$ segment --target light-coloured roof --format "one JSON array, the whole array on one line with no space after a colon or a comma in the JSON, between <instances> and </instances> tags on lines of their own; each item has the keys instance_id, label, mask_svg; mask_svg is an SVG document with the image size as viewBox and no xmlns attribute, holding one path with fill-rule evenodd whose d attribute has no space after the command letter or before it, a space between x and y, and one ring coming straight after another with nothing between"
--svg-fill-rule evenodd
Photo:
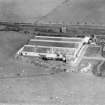
<instances>
[{"instance_id":1,"label":"light-coloured roof","mask_svg":"<svg viewBox=\"0 0 105 105\"><path fill-rule=\"evenodd\" d=\"M36 36L35 39L31 39L34 40L44 40L48 41L46 40L50 41L48 40L57 41L72 42L76 42L74 43L80 42L84 39L82 38L78 38L70 37L72 38L68 37L70 38L66 37L54 37L50 36L52 37L48 36Z\"/></svg>"}]
</instances>

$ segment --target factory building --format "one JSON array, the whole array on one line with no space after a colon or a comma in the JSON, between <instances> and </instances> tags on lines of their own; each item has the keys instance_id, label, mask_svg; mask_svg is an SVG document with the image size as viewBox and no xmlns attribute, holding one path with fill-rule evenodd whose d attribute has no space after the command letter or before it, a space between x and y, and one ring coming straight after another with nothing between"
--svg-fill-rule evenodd
<instances>
[{"instance_id":1,"label":"factory building","mask_svg":"<svg viewBox=\"0 0 105 105\"><path fill-rule=\"evenodd\" d=\"M30 56L35 57L35 56L39 57L44 56L49 59L53 59L60 58L60 59L62 58L63 60L67 59L76 58L81 49L84 44L84 43L88 43L89 38L88 37L84 38L68 37L63 37L47 36L35 36L34 38L30 40L28 44L23 46L17 53L17 55Z\"/></svg>"}]
</instances>

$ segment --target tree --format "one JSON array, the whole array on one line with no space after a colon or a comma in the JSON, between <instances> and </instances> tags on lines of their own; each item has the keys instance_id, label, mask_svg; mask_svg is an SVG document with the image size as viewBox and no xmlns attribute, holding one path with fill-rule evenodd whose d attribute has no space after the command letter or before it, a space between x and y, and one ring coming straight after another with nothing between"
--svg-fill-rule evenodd
<instances>
[{"instance_id":1,"label":"tree","mask_svg":"<svg viewBox=\"0 0 105 105\"><path fill-rule=\"evenodd\" d=\"M77 24L81 24L78 22L77 20Z\"/></svg>"},{"instance_id":2,"label":"tree","mask_svg":"<svg viewBox=\"0 0 105 105\"><path fill-rule=\"evenodd\" d=\"M101 42L101 55L104 56L104 52L103 49L104 51L105 42Z\"/></svg>"},{"instance_id":3,"label":"tree","mask_svg":"<svg viewBox=\"0 0 105 105\"><path fill-rule=\"evenodd\" d=\"M87 23L88 22L83 23L86 25Z\"/></svg>"}]
</instances>

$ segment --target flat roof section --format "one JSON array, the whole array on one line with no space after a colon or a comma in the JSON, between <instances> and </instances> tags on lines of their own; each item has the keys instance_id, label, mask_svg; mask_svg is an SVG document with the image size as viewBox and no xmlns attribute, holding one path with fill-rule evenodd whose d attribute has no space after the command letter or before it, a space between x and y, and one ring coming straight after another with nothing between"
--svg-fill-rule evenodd
<instances>
[{"instance_id":1,"label":"flat roof section","mask_svg":"<svg viewBox=\"0 0 105 105\"><path fill-rule=\"evenodd\" d=\"M44 48L46 47L37 47L36 49L36 53L47 53L51 51L51 48L46 48L48 47Z\"/></svg>"},{"instance_id":2,"label":"flat roof section","mask_svg":"<svg viewBox=\"0 0 105 105\"><path fill-rule=\"evenodd\" d=\"M58 47L71 48L78 48L79 44L80 43L68 43L64 42L66 43L62 42L64 43L60 42L53 42L39 41L31 41L30 40L29 45L34 45L39 46L37 45L42 46L47 46L54 47Z\"/></svg>"},{"instance_id":3,"label":"flat roof section","mask_svg":"<svg viewBox=\"0 0 105 105\"><path fill-rule=\"evenodd\" d=\"M27 52L31 52L42 53L48 53L46 52L50 51L51 48L46 48L48 47L44 48L46 47L34 47L28 46L24 46L24 47L23 51Z\"/></svg>"},{"instance_id":4,"label":"flat roof section","mask_svg":"<svg viewBox=\"0 0 105 105\"><path fill-rule=\"evenodd\" d=\"M70 38L72 39L68 38L64 38L60 37L55 38L57 37L36 37L35 40L48 40L59 41L72 42L77 42L75 43L80 42L82 41L82 39Z\"/></svg>"},{"instance_id":5,"label":"flat roof section","mask_svg":"<svg viewBox=\"0 0 105 105\"><path fill-rule=\"evenodd\" d=\"M56 38L69 39L81 39L82 40L84 38L76 37L67 37L64 35L63 37L57 36L35 36L34 38L38 37L47 38Z\"/></svg>"},{"instance_id":6,"label":"flat roof section","mask_svg":"<svg viewBox=\"0 0 105 105\"><path fill-rule=\"evenodd\" d=\"M50 47L45 46L47 47L44 46L40 46L34 47L36 46L33 47L25 45L23 50L22 51L22 52L26 52L30 54L39 53L41 54L52 53L52 48ZM75 49L65 48L63 48L63 47L61 48L65 50L61 50L62 53L66 53L68 55L72 55L73 56L75 52ZM56 51L58 49L55 49L55 53ZM60 48L59 46L58 48ZM56 48L56 47L55 46L55 48ZM53 48L53 50L54 50L54 49ZM64 52L62 52L62 51L63 51Z\"/></svg>"},{"instance_id":7,"label":"flat roof section","mask_svg":"<svg viewBox=\"0 0 105 105\"><path fill-rule=\"evenodd\" d=\"M57 32L59 33L47 32L40 32L36 35L39 36L47 36L52 37L50 36L57 37L68 37L69 38L74 36L69 33L61 33Z\"/></svg>"},{"instance_id":8,"label":"flat roof section","mask_svg":"<svg viewBox=\"0 0 105 105\"><path fill-rule=\"evenodd\" d=\"M23 51L31 52L35 52L35 47L29 46L24 46Z\"/></svg>"},{"instance_id":9,"label":"flat roof section","mask_svg":"<svg viewBox=\"0 0 105 105\"><path fill-rule=\"evenodd\" d=\"M102 38L100 39L104 38L105 40L105 35L95 35L96 38Z\"/></svg>"}]
</instances>

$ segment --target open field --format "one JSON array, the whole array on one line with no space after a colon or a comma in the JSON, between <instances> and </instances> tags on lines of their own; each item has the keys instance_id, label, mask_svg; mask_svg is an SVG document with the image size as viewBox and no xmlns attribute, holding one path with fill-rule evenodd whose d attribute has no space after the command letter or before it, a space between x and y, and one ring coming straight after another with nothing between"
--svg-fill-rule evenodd
<instances>
[{"instance_id":1,"label":"open field","mask_svg":"<svg viewBox=\"0 0 105 105\"><path fill-rule=\"evenodd\" d=\"M24 34L13 32L0 32L0 66L5 66L6 63L7 65L9 61L12 62L12 61L9 60L12 59L15 54L23 45L27 43L27 42L30 38L30 36Z\"/></svg>"},{"instance_id":2,"label":"open field","mask_svg":"<svg viewBox=\"0 0 105 105\"><path fill-rule=\"evenodd\" d=\"M45 1L41 0L29 0L31 1L25 0L27 1L21 0L14 0L16 1L10 0L0 0L0 20L4 21L17 22L31 22L31 23L35 22L35 21L43 16L44 16L50 12L60 4L60 3L64 1L65 0L43 0Z\"/></svg>"},{"instance_id":3,"label":"open field","mask_svg":"<svg viewBox=\"0 0 105 105\"><path fill-rule=\"evenodd\" d=\"M105 17L104 13L105 15L105 10L104 6L105 2L104 0L65 0L65 2L63 2L60 6L56 7L53 11L48 14L38 22L47 23L45 22L49 23L47 22L57 23L72 24L81 24L96 25L105 25L105 21L104 20Z\"/></svg>"},{"instance_id":4,"label":"open field","mask_svg":"<svg viewBox=\"0 0 105 105\"><path fill-rule=\"evenodd\" d=\"M4 79L0 79L0 102L9 103L34 103L53 104L60 105L71 104L73 105L78 104L85 104L89 105L104 104L105 102L104 97L105 99L105 80L100 78L83 74L65 73L61 73L59 74L47 76L38 76L27 78L18 78Z\"/></svg>"},{"instance_id":5,"label":"open field","mask_svg":"<svg viewBox=\"0 0 105 105\"><path fill-rule=\"evenodd\" d=\"M101 50L100 46L98 46L92 45L94 46L91 45L89 46L87 47L89 48L87 48L85 53L84 56L89 57L96 57L101 56L100 50Z\"/></svg>"},{"instance_id":6,"label":"open field","mask_svg":"<svg viewBox=\"0 0 105 105\"><path fill-rule=\"evenodd\" d=\"M98 60L98 58L97 59L88 58L86 59L86 58L84 58L80 62L78 66L78 71L81 71L82 69L87 68L88 71L87 72L89 71L91 74L93 70L93 73L97 73L98 70L98 67L104 61L100 59ZM90 65L90 66L89 66ZM89 69L89 70L88 69Z\"/></svg>"}]
</instances>

